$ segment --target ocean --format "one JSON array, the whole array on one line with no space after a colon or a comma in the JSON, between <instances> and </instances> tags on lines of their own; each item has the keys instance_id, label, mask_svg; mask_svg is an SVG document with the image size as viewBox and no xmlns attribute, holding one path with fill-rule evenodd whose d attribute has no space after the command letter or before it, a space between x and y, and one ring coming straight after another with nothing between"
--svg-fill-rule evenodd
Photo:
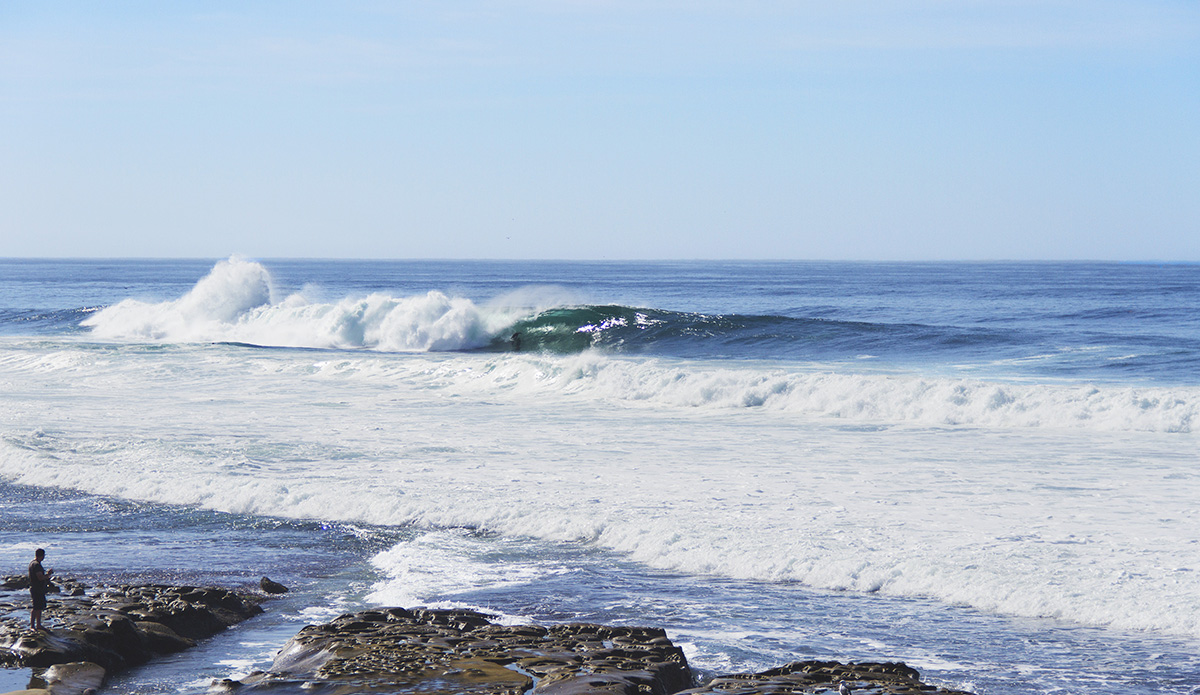
<instances>
[{"instance_id":1,"label":"ocean","mask_svg":"<svg viewBox=\"0 0 1200 695\"><path fill-rule=\"evenodd\" d=\"M1200 692L1200 265L1073 263L606 262L224 260L0 260L0 559L10 575L23 572L36 546L48 549L45 566L87 582L152 581L251 586L264 574L293 588L262 615L192 650L118 676L112 693L204 693L209 682L266 667L277 649L302 625L376 605L472 607L511 622L592 621L663 626L700 675L764 669L798 659L903 660L933 683L983 694Z\"/></svg>"}]
</instances>

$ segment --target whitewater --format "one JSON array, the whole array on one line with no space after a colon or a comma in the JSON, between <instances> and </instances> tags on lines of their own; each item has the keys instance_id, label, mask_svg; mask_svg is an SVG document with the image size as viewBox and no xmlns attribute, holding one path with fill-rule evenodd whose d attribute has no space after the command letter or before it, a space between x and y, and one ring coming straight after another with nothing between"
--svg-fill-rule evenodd
<instances>
[{"instance_id":1,"label":"whitewater","mask_svg":"<svg viewBox=\"0 0 1200 695\"><path fill-rule=\"evenodd\" d=\"M580 615L666 623L700 669L767 668L782 658L906 658L939 681L984 692L1192 692L1200 633L1200 540L1196 539L1200 416L1198 268L1117 268L1130 278L1113 283L1113 268L1041 266L652 265L630 269L562 264L370 265L233 260L176 266L140 282L113 282L119 270L69 269L59 291L20 280L45 270L10 261L0 316L0 476L18 490L53 490L126 505L146 519L201 512L313 525L309 539L335 525L376 540L328 564L355 567L340 599L326 583L302 611L334 611L353 604L463 605L496 611L513 621ZM1068 646L1050 656L1028 647L1049 630ZM1113 653L1148 655L1135 678ZM102 565L98 551L72 551L63 539L59 552L80 552L79 565ZM1003 665L1009 642L1025 644L1019 665ZM174 532L161 523L151 535L168 546ZM259 645L232 669L263 659ZM877 617L850 619L848 605Z\"/></svg>"}]
</instances>

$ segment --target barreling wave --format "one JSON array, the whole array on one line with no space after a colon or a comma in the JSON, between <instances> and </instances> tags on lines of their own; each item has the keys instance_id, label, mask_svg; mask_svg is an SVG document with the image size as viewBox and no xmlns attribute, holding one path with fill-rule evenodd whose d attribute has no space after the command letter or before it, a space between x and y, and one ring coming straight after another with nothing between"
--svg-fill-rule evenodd
<instances>
[{"instance_id":1,"label":"barreling wave","mask_svg":"<svg viewBox=\"0 0 1200 695\"><path fill-rule=\"evenodd\" d=\"M523 347L563 354L575 353L591 348L600 348L610 352L666 354L679 357L731 358L762 357L778 358L835 356L882 349L885 338L896 339L903 335L930 331L926 327L897 326L819 319L801 319L777 316L711 315L613 305L587 305L548 309L511 325L511 333L519 335ZM490 346L501 349L505 344L501 335Z\"/></svg>"}]
</instances>

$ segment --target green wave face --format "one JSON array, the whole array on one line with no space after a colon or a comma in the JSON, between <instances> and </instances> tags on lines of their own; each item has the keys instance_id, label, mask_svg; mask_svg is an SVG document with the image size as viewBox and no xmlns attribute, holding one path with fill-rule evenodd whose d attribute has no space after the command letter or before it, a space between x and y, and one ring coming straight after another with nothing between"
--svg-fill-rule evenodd
<instances>
[{"instance_id":1,"label":"green wave face","mask_svg":"<svg viewBox=\"0 0 1200 695\"><path fill-rule=\"evenodd\" d=\"M517 322L508 330L493 338L488 349L500 351L542 351L563 354L577 353L595 347L606 347L618 349L629 339L635 336L645 336L646 331L654 331L668 323L665 317L656 316L663 312L613 305L554 308Z\"/></svg>"}]
</instances>

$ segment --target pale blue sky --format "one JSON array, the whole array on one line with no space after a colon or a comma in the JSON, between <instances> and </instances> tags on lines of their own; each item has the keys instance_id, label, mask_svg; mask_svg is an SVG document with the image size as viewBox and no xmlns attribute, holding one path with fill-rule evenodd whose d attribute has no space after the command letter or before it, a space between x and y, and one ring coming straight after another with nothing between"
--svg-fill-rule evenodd
<instances>
[{"instance_id":1,"label":"pale blue sky","mask_svg":"<svg viewBox=\"0 0 1200 695\"><path fill-rule=\"evenodd\" d=\"M1142 0L739 2L534 1L490 2L3 2L0 6L0 256L301 257L484 258L1065 259L1200 260L1200 2Z\"/></svg>"}]
</instances>

